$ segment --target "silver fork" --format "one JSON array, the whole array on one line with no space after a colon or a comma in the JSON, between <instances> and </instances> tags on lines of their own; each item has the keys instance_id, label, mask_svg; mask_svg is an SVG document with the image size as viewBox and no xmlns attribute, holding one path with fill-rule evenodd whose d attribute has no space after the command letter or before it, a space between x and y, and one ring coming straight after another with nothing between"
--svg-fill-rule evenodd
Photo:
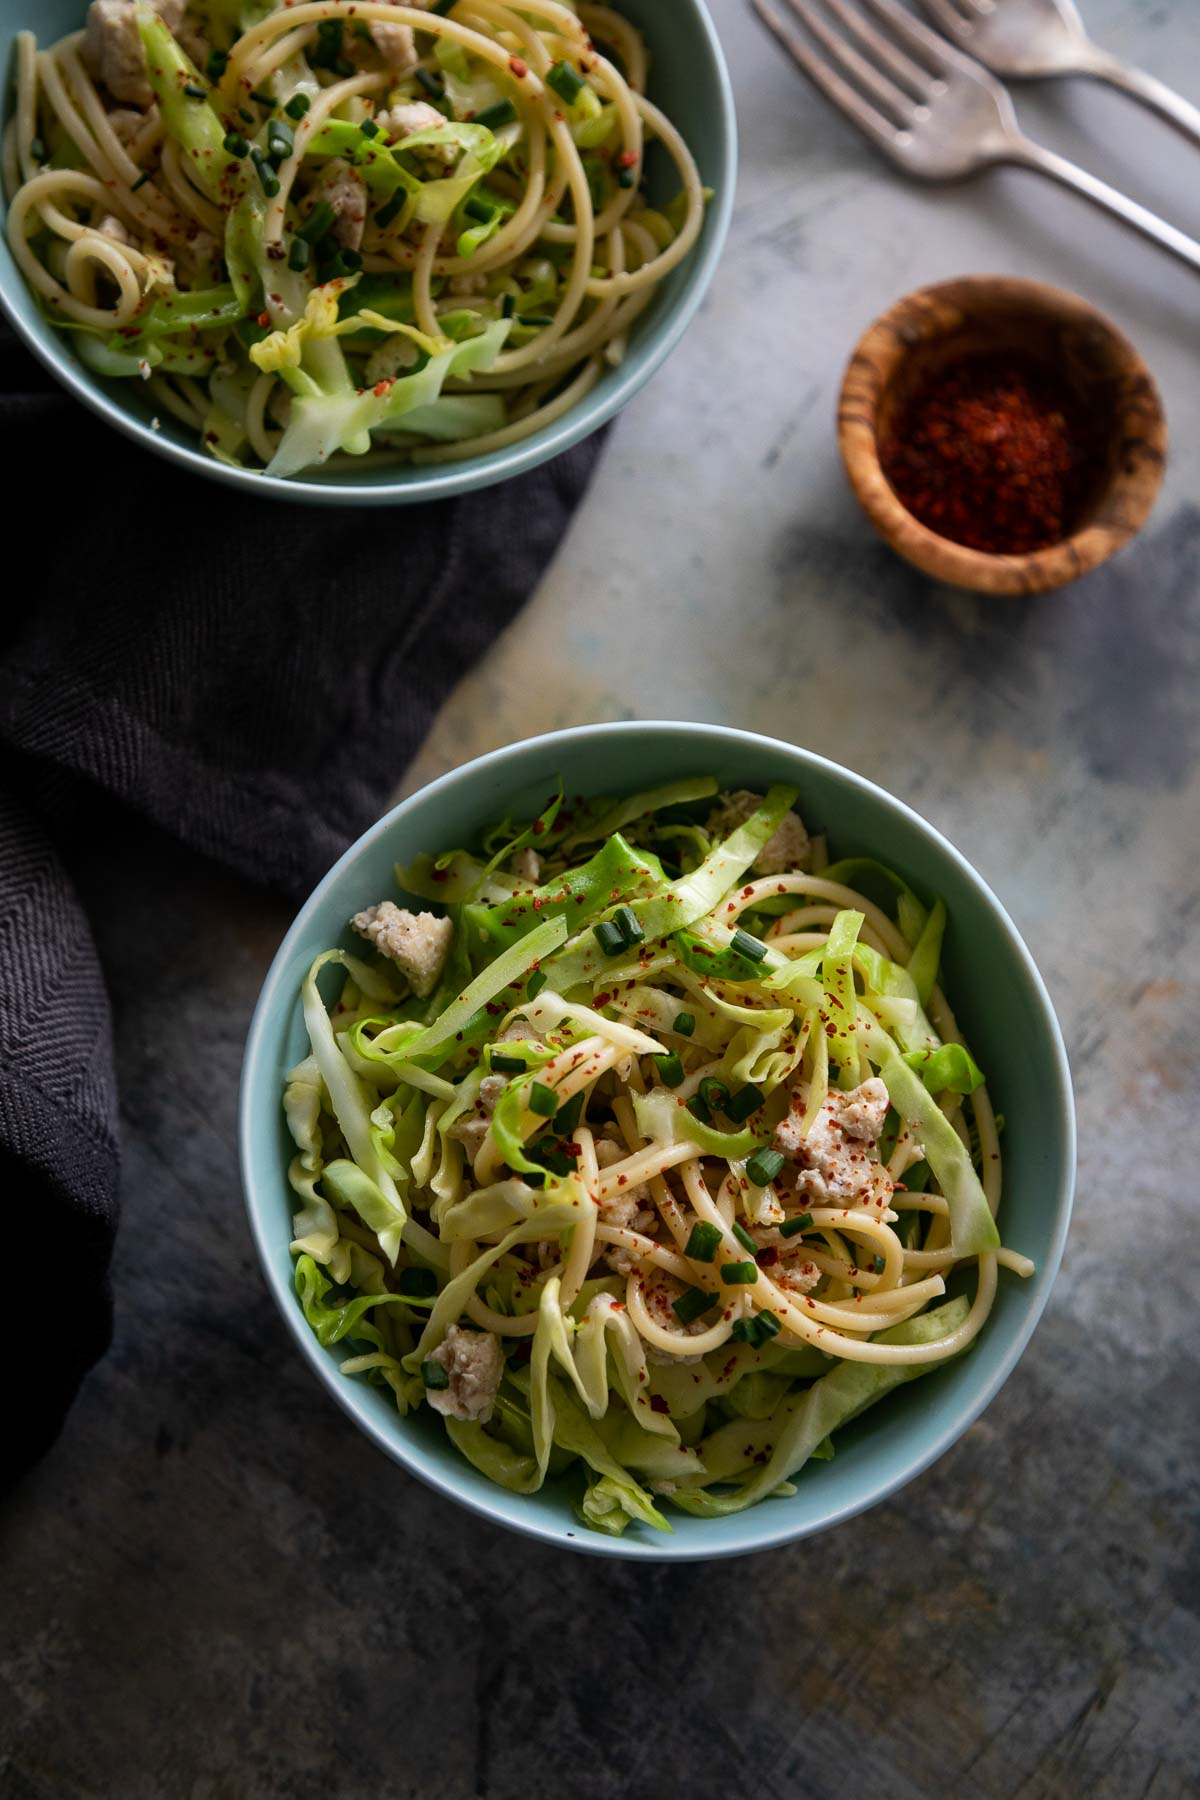
<instances>
[{"instance_id":1,"label":"silver fork","mask_svg":"<svg viewBox=\"0 0 1200 1800\"><path fill-rule=\"evenodd\" d=\"M932 181L957 179L1003 163L1034 169L1067 185L1200 272L1200 243L1063 157L1034 143L1020 130L1008 92L979 65L921 23L894 0L861 0L858 10L845 0L824 0L824 12L811 0L786 0L786 5L828 55L821 57L769 0L751 0L752 6L804 74L885 154L909 174ZM870 22L868 12L888 27L886 33Z\"/></svg>"},{"instance_id":2,"label":"silver fork","mask_svg":"<svg viewBox=\"0 0 1200 1800\"><path fill-rule=\"evenodd\" d=\"M1078 74L1102 80L1143 102L1200 144L1200 110L1157 78L1124 64L1090 40L1074 0L917 0L934 23L959 46L998 76L1033 78Z\"/></svg>"}]
</instances>

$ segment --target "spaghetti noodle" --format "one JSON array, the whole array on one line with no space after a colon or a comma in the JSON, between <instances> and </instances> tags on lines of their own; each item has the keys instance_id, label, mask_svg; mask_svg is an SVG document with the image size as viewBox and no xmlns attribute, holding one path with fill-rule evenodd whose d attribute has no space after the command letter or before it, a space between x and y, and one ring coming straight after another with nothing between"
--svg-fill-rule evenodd
<instances>
[{"instance_id":1,"label":"spaghetti noodle","mask_svg":"<svg viewBox=\"0 0 1200 1800\"><path fill-rule=\"evenodd\" d=\"M29 31L17 36L17 99L2 146L10 244L23 275L54 322L72 332L79 358L99 376L144 380L158 405L193 429L214 458L284 476L349 456L436 463L490 451L534 434L575 405L625 353L631 331L662 280L689 254L701 232L706 196L687 144L645 93L647 57L638 33L609 7L483 0L429 6L346 0L268 6L251 0L92 0L85 29L40 50ZM678 174L677 198L661 209L650 204L645 183L647 148L657 142Z\"/></svg>"}]
</instances>

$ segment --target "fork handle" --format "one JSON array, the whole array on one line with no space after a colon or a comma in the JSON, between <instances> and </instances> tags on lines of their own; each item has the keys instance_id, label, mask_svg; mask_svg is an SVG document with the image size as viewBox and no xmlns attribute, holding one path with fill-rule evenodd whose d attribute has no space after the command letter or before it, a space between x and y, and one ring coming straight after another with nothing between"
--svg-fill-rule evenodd
<instances>
[{"instance_id":1,"label":"fork handle","mask_svg":"<svg viewBox=\"0 0 1200 1800\"><path fill-rule=\"evenodd\" d=\"M1143 206L1067 159L1023 137L1019 137L1006 145L1003 159L1045 174L1081 194L1099 208L1112 214L1178 258L1194 270L1200 273L1200 242L1174 227Z\"/></svg>"},{"instance_id":2,"label":"fork handle","mask_svg":"<svg viewBox=\"0 0 1200 1800\"><path fill-rule=\"evenodd\" d=\"M1196 143L1200 145L1200 109L1177 93L1161 80L1138 69L1127 66L1103 52L1097 52L1094 58L1090 58L1083 72L1124 92L1156 112Z\"/></svg>"}]
</instances>

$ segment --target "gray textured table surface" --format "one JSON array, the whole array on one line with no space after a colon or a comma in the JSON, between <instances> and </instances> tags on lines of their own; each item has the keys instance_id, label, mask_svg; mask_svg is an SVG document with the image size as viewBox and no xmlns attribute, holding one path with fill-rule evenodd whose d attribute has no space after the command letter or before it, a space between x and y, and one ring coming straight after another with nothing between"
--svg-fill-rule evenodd
<instances>
[{"instance_id":1,"label":"gray textured table surface","mask_svg":"<svg viewBox=\"0 0 1200 1800\"><path fill-rule=\"evenodd\" d=\"M1005 899L1037 954L1063 1016L1077 1077L1083 1143L1076 1224L1050 1312L1007 1390L958 1447L890 1505L817 1541L753 1562L653 1571L566 1557L515 1540L439 1502L368 1448L297 1363L258 1278L243 1220L234 1157L234 1102L242 1035L285 910L167 847L135 840L89 883L116 992L126 1165L115 1348L83 1393L61 1443L0 1522L0 1793L8 1799L395 1795L431 1800L553 1795L1148 1796L1198 1794L1197 1275L1189 1244L1194 1181L1182 1152L1197 1085L1199 440L1195 278L1026 174L941 192L903 187L791 75L733 0L717 1L742 113L744 174L730 249L704 314L673 362L624 418L563 555L523 619L447 707L408 785L490 745L572 721L655 714L726 721L794 738L883 781L951 835ZM1174 451L1164 495L1144 541L1109 570L1048 601L990 605L932 589L873 543L845 491L832 450L831 415L840 366L859 328L895 295L927 279L979 269L1032 274L1081 289L1118 319L1144 350L1169 402ZM1198 154L1112 96L1074 86L1021 105L1055 143L1200 233ZM1090 22L1111 46L1200 97L1200 41L1191 2L1089 0Z\"/></svg>"}]
</instances>

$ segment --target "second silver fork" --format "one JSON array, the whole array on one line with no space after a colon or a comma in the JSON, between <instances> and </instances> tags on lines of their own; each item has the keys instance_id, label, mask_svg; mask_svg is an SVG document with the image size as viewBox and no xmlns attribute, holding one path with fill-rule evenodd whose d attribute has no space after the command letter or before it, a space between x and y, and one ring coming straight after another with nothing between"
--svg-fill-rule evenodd
<instances>
[{"instance_id":1,"label":"second silver fork","mask_svg":"<svg viewBox=\"0 0 1200 1800\"><path fill-rule=\"evenodd\" d=\"M1147 209L1060 155L1034 142L1021 131L1008 93L985 69L930 30L895 0L861 0L858 8L844 0L750 0L753 7L803 73L884 153L906 172L926 180L954 180L1003 163L1027 167L1058 180L1200 272L1200 244ZM801 23L811 37L802 36L781 8Z\"/></svg>"}]
</instances>

